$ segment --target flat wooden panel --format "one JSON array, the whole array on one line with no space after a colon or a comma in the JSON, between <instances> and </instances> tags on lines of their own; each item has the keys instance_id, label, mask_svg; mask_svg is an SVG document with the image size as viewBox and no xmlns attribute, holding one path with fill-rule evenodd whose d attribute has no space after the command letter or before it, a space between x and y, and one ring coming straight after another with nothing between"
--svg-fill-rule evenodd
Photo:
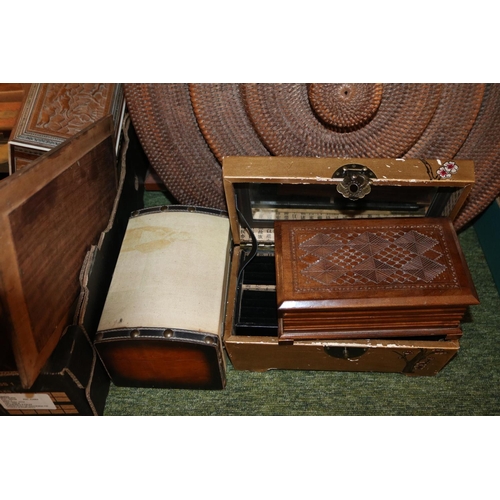
<instances>
[{"instance_id":1,"label":"flat wooden panel","mask_svg":"<svg viewBox=\"0 0 500 500\"><path fill-rule=\"evenodd\" d=\"M290 157L278 156L272 157L228 156L223 159L224 179L233 182L270 182L281 179L283 183L290 184L322 183L332 180L333 173L342 166L349 164L361 164L367 166L375 173L377 178L373 180L374 185L428 185L437 180L437 173L446 159L423 160L412 158L403 159L389 158L372 158ZM457 160L460 167L456 174L447 179L438 180L449 185L467 185L474 181L474 162L465 160Z\"/></svg>"},{"instance_id":2,"label":"flat wooden panel","mask_svg":"<svg viewBox=\"0 0 500 500\"><path fill-rule=\"evenodd\" d=\"M108 222L115 186L115 179L103 165L114 164L109 141L104 141L80 160L78 164L74 164L11 212L10 221L26 303L29 307L30 321L38 351L43 348L51 334L55 317L59 316L64 325L69 321L72 313L72 306L79 294L79 281L68 277L77 277L89 245Z\"/></svg>"},{"instance_id":3,"label":"flat wooden panel","mask_svg":"<svg viewBox=\"0 0 500 500\"><path fill-rule=\"evenodd\" d=\"M0 102L0 131L9 131L13 129L19 112L21 108L21 101L7 101L5 102Z\"/></svg>"},{"instance_id":4,"label":"flat wooden panel","mask_svg":"<svg viewBox=\"0 0 500 500\"><path fill-rule=\"evenodd\" d=\"M341 341L324 343L318 342L300 342L289 345L279 345L277 340L265 338L238 338L234 337L226 339L226 347L234 369L239 370L266 371L271 369L310 370L400 373L413 376L434 376L458 353L460 343L456 340L448 341L393 341L376 340L371 342L366 340L352 341Z\"/></svg>"},{"instance_id":5,"label":"flat wooden panel","mask_svg":"<svg viewBox=\"0 0 500 500\"><path fill-rule=\"evenodd\" d=\"M97 123L0 183L0 270L1 280L0 297L8 320L13 349L23 384L26 388L32 384L72 317L79 290L79 274L86 252L107 226L116 194L116 168L113 151L113 126L110 116Z\"/></svg>"},{"instance_id":6,"label":"flat wooden panel","mask_svg":"<svg viewBox=\"0 0 500 500\"><path fill-rule=\"evenodd\" d=\"M0 83L0 101L15 100L21 100L22 102L23 95L28 89L29 91L30 84L14 83Z\"/></svg>"}]
</instances>

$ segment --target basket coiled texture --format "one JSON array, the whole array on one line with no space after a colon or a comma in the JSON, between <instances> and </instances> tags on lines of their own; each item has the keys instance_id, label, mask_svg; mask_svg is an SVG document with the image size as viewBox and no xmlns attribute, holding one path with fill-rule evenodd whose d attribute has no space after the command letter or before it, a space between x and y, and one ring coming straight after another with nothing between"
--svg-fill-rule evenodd
<instances>
[{"instance_id":1,"label":"basket coiled texture","mask_svg":"<svg viewBox=\"0 0 500 500\"><path fill-rule=\"evenodd\" d=\"M473 159L476 167L476 182L467 201L455 222L456 229L461 229L485 209L500 192L500 84L125 84L125 94L133 124L152 167L178 202L225 209L221 175L221 163L224 156L234 155L259 156L390 157L460 159Z\"/></svg>"}]
</instances>

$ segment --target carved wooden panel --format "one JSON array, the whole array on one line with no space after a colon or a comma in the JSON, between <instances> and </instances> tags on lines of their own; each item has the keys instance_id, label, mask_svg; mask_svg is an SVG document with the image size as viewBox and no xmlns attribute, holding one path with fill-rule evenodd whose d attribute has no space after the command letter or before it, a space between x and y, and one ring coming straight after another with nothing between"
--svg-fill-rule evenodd
<instances>
[{"instance_id":1,"label":"carved wooden panel","mask_svg":"<svg viewBox=\"0 0 500 500\"><path fill-rule=\"evenodd\" d=\"M322 227L309 230L296 231L292 228L292 257L297 263L293 276L296 292L325 286L329 288L352 289L374 286L380 287L444 287L459 287L453 264L447 260L441 227L434 224L418 230L406 226L396 230L391 224L374 230L369 229L353 230L348 228L332 233L328 227Z\"/></svg>"},{"instance_id":2,"label":"carved wooden panel","mask_svg":"<svg viewBox=\"0 0 500 500\"><path fill-rule=\"evenodd\" d=\"M462 288L470 291L470 284L465 278L465 263L455 242L447 219L411 219L355 221L276 222L276 231L280 231L279 242L277 237L277 253L281 251L281 260L284 274L289 277L287 289L292 298L323 299L326 294L330 297L339 294L351 296L377 297L387 293L414 296L417 290L422 296L430 290L461 292Z\"/></svg>"},{"instance_id":3,"label":"carved wooden panel","mask_svg":"<svg viewBox=\"0 0 500 500\"><path fill-rule=\"evenodd\" d=\"M47 151L60 144L65 140L75 135L86 127L109 114L113 116L115 132L119 131L123 107L123 95L122 84L98 83L50 83L46 84L32 84L26 96L15 128L9 142L11 149L11 171L25 166L21 157L18 163L19 147L30 148L41 151Z\"/></svg>"}]
</instances>

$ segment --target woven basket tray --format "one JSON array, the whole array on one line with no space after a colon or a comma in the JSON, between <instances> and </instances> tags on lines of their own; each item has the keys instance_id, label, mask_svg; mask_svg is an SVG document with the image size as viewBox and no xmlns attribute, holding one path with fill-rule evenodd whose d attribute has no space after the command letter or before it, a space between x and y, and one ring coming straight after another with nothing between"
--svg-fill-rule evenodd
<instances>
[{"instance_id":1,"label":"woven basket tray","mask_svg":"<svg viewBox=\"0 0 500 500\"><path fill-rule=\"evenodd\" d=\"M246 155L366 157L414 157L474 160L476 165L476 183L467 202L454 225L459 230L486 208L500 192L500 84L126 84L125 93L131 117L145 151L153 168L178 202L225 209L220 169L222 158L229 155Z\"/></svg>"}]
</instances>

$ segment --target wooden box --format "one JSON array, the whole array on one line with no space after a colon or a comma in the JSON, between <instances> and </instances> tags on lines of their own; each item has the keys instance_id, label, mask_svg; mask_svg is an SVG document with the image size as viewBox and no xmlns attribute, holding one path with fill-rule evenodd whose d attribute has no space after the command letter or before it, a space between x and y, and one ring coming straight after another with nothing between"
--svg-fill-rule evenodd
<instances>
[{"instance_id":1,"label":"wooden box","mask_svg":"<svg viewBox=\"0 0 500 500\"><path fill-rule=\"evenodd\" d=\"M234 240L233 259L228 301L233 307L228 307L224 344L234 368L248 370L288 369L398 372L413 375L434 375L446 365L458 351L460 334L459 321L467 305L477 303L477 298L451 224L471 189L474 179L472 161L449 162L438 160L299 158L259 157L227 157L223 163L224 185ZM346 310L339 311L323 287L314 295L299 295L304 302L297 304L297 297L289 289L294 286L293 260L284 265L282 256L292 249L282 250L284 227L289 234L300 228L338 223L347 228L358 224L365 228L393 226L401 218L411 226L428 225L430 218L437 218L438 233L445 239L439 244L447 245L460 269L449 270L447 277L458 282L457 288L444 293L434 291L436 321L430 325L418 318L417 328L402 319L414 305L419 310L414 319L425 309L426 293L421 293L419 299L410 298L411 292L401 294L397 291L375 296L369 304L366 287L360 286L356 293L358 310L354 312L355 299ZM282 318L293 311L295 307L305 313L297 320L301 329L283 331ZM278 234L280 258L275 259L275 230ZM316 300L312 312L306 300ZM399 306L402 312L397 320L394 312ZM445 313L441 312L444 305L452 307ZM441 258L448 264L449 254ZM326 324L321 317L322 313L327 315ZM276 291L276 274L279 281Z\"/></svg>"},{"instance_id":2,"label":"wooden box","mask_svg":"<svg viewBox=\"0 0 500 500\"><path fill-rule=\"evenodd\" d=\"M142 206L142 194L137 188L136 173L126 166L128 135L124 138L120 164L116 163L114 151L114 129L111 117L105 117L18 172L0 182L0 325L0 413L13 415L28 414L102 414L109 385L109 379L93 348L93 340L130 212Z\"/></svg>"},{"instance_id":3,"label":"wooden box","mask_svg":"<svg viewBox=\"0 0 500 500\"><path fill-rule=\"evenodd\" d=\"M125 106L122 84L112 83L34 83L25 94L16 124L9 138L9 165L10 174L25 166L41 155L62 143L98 120L110 114L112 115L115 129L115 153L118 153L120 132L122 128Z\"/></svg>"},{"instance_id":4,"label":"wooden box","mask_svg":"<svg viewBox=\"0 0 500 500\"><path fill-rule=\"evenodd\" d=\"M479 304L475 289L451 222L448 218L425 218L304 221L275 221L276 284L278 312L278 335L280 340L295 339L319 339L439 337L449 340L461 338L460 324L468 306Z\"/></svg>"}]
</instances>

